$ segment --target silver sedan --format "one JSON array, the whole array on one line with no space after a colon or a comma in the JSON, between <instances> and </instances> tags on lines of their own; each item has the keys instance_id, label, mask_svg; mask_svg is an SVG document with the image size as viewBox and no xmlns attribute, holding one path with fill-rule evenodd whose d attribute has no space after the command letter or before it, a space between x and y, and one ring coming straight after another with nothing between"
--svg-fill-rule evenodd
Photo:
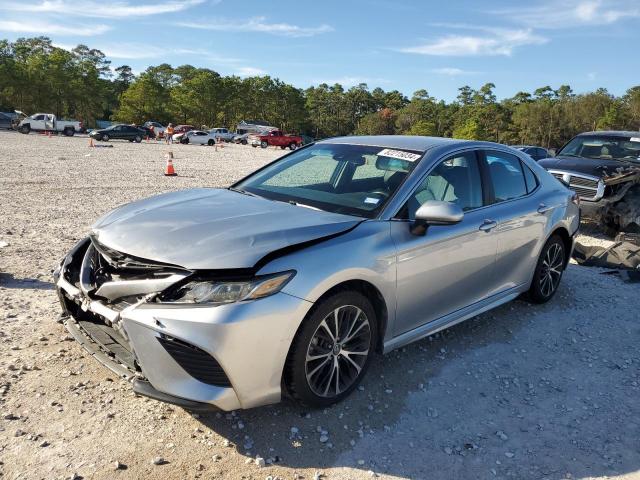
<instances>
[{"instance_id":1,"label":"silver sedan","mask_svg":"<svg viewBox=\"0 0 640 480\"><path fill-rule=\"evenodd\" d=\"M284 395L306 405L323 406L339 401L356 388L376 352L388 352L524 295L535 304L548 301L556 294L579 224L578 197L522 152L498 144L423 137L380 136L336 138L315 143L282 157L226 189L197 189L168 193L124 205L102 217L61 262L55 277L68 331L98 360L132 382L135 392L192 409L217 407L226 410L252 407L280 401Z\"/></svg>"}]
</instances>

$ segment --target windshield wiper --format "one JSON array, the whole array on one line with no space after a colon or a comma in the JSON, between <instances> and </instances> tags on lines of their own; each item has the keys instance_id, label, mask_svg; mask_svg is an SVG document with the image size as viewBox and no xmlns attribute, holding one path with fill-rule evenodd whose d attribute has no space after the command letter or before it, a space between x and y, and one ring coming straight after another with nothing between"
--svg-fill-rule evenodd
<instances>
[{"instance_id":1,"label":"windshield wiper","mask_svg":"<svg viewBox=\"0 0 640 480\"><path fill-rule=\"evenodd\" d=\"M229 187L228 190L236 192L242 194L254 197L258 197L260 196L251 192L234 187Z\"/></svg>"},{"instance_id":2,"label":"windshield wiper","mask_svg":"<svg viewBox=\"0 0 640 480\"><path fill-rule=\"evenodd\" d=\"M301 203L297 202L293 200L288 200L287 203L289 203L289 204L302 207L307 208L318 211L322 211L322 210L316 207Z\"/></svg>"}]
</instances>

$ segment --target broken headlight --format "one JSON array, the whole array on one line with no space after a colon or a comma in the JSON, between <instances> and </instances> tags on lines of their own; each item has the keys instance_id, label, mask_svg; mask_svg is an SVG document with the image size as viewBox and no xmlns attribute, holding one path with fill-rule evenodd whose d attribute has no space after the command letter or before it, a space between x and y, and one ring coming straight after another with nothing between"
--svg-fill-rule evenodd
<instances>
[{"instance_id":1,"label":"broken headlight","mask_svg":"<svg viewBox=\"0 0 640 480\"><path fill-rule=\"evenodd\" d=\"M295 274L294 270L281 273L264 276L244 281L196 281L188 283L179 289L170 301L172 303L199 304L207 304L218 305L262 298L279 292Z\"/></svg>"}]
</instances>

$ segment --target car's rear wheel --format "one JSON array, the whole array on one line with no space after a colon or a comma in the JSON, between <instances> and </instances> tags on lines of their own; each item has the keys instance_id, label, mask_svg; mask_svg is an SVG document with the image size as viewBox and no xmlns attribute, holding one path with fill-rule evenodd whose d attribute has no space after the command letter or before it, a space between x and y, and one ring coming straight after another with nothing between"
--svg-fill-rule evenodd
<instances>
[{"instance_id":1,"label":"car's rear wheel","mask_svg":"<svg viewBox=\"0 0 640 480\"><path fill-rule=\"evenodd\" d=\"M214 146L215 143L213 139L209 139L207 143L210 146Z\"/></svg>"},{"instance_id":2,"label":"car's rear wheel","mask_svg":"<svg viewBox=\"0 0 640 480\"><path fill-rule=\"evenodd\" d=\"M300 403L317 407L324 407L339 401L349 395L357 386L369 366L376 343L377 321L375 312L369 300L358 291L342 291L330 296L316 305L304 321L297 333L288 356L285 371L285 383L291 396Z\"/></svg>"},{"instance_id":3,"label":"car's rear wheel","mask_svg":"<svg viewBox=\"0 0 640 480\"><path fill-rule=\"evenodd\" d=\"M291 150L295 150L297 148L297 144L296 143L292 143L289 145L289 149Z\"/></svg>"},{"instance_id":4,"label":"car's rear wheel","mask_svg":"<svg viewBox=\"0 0 640 480\"><path fill-rule=\"evenodd\" d=\"M29 134L31 129L29 125L24 125L20 127L19 131L23 134Z\"/></svg>"},{"instance_id":5,"label":"car's rear wheel","mask_svg":"<svg viewBox=\"0 0 640 480\"><path fill-rule=\"evenodd\" d=\"M544 303L550 300L554 296L557 291L565 266L566 255L564 243L561 237L557 235L553 235L547 242L542 250L536 266L532 283L528 292L528 298L535 303Z\"/></svg>"},{"instance_id":6,"label":"car's rear wheel","mask_svg":"<svg viewBox=\"0 0 640 480\"><path fill-rule=\"evenodd\" d=\"M135 138L135 142L137 143L141 143L142 139L142 137L140 136L136 136Z\"/></svg>"},{"instance_id":7,"label":"car's rear wheel","mask_svg":"<svg viewBox=\"0 0 640 480\"><path fill-rule=\"evenodd\" d=\"M68 136L73 136L75 133L75 129L70 127L68 127L64 129L63 132L64 135L70 137Z\"/></svg>"}]
</instances>

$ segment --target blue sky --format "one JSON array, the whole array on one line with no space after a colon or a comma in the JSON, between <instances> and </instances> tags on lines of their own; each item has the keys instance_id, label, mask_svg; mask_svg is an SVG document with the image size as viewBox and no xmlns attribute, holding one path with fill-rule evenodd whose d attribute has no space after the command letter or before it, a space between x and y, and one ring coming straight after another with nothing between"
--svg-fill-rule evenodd
<instances>
[{"instance_id":1,"label":"blue sky","mask_svg":"<svg viewBox=\"0 0 640 480\"><path fill-rule=\"evenodd\" d=\"M323 1L181 0L31 0L23 2L0 0L0 38L47 35L59 46L69 48L81 43L102 50L115 66L129 64L136 73L161 62L211 68L223 74L249 75L268 74L300 87L338 82L348 86L362 82L388 90L397 89L410 96L415 90L425 88L433 97L454 100L458 87L467 84L476 88L489 81L496 84L496 93L501 98L546 85L570 84L577 93L603 87L617 95L640 82L640 0L543 0L515 1L493 0L410 1L390 0Z\"/></svg>"}]
</instances>

